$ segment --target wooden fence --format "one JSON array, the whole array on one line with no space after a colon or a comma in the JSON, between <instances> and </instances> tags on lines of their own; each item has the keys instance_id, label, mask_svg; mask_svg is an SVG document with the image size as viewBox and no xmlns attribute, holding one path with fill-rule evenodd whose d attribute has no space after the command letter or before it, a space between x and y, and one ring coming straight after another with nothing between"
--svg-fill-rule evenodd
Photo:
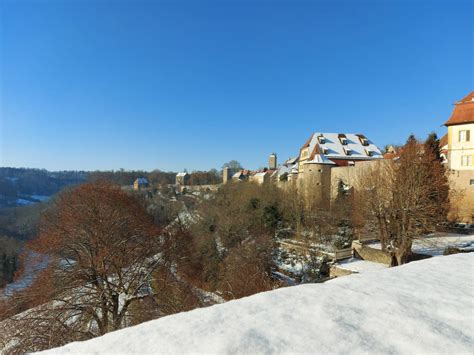
<instances>
[{"instance_id":1,"label":"wooden fence","mask_svg":"<svg viewBox=\"0 0 474 355\"><path fill-rule=\"evenodd\" d=\"M279 241L280 246L286 249L293 249L301 253L307 253L309 249L313 250L319 255L324 255L328 256L331 260L337 261L353 257L353 251L352 247L347 248L343 249L338 249L333 252L324 251L312 246L309 247L305 244L300 242L294 241L290 241Z\"/></svg>"},{"instance_id":2,"label":"wooden fence","mask_svg":"<svg viewBox=\"0 0 474 355\"><path fill-rule=\"evenodd\" d=\"M352 247L348 248L342 249L337 249L334 254L334 260L337 261L345 259L350 258L353 256L353 252Z\"/></svg>"}]
</instances>

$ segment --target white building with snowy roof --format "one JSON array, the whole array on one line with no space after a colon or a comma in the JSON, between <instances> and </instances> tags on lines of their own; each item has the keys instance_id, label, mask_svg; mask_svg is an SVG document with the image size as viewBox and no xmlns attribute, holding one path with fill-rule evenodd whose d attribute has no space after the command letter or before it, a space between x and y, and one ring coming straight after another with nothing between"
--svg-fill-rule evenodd
<instances>
[{"instance_id":1,"label":"white building with snowy roof","mask_svg":"<svg viewBox=\"0 0 474 355\"><path fill-rule=\"evenodd\" d=\"M303 190L305 195L310 199L312 204L318 199L324 206L328 206L333 195L334 186L332 175L336 176L340 176L341 170L351 169L357 164L370 162L383 160L383 154L377 146L363 134L341 133L332 133L314 132L301 148L298 158L298 181L299 188ZM337 169L338 174L335 173Z\"/></svg>"},{"instance_id":2,"label":"white building with snowy roof","mask_svg":"<svg viewBox=\"0 0 474 355\"><path fill-rule=\"evenodd\" d=\"M359 161L367 161L383 159L382 153L378 147L363 134L339 133L327 133L315 132L310 137L300 150L299 161L299 173L304 172L304 165L308 163L319 164L326 164L336 166L344 166L353 165Z\"/></svg>"},{"instance_id":3,"label":"white building with snowy roof","mask_svg":"<svg viewBox=\"0 0 474 355\"><path fill-rule=\"evenodd\" d=\"M176 185L188 185L189 183L190 175L185 171L183 172L179 172L176 176Z\"/></svg>"}]
</instances>

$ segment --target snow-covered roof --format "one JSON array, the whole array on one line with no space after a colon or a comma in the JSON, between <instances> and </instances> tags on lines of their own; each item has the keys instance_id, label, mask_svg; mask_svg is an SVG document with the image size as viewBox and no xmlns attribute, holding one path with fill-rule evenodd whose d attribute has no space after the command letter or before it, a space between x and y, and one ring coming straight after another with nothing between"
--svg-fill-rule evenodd
<instances>
[{"instance_id":1,"label":"snow-covered roof","mask_svg":"<svg viewBox=\"0 0 474 355\"><path fill-rule=\"evenodd\" d=\"M291 157L283 164L288 165L294 164L298 162L299 157L297 157L291 158Z\"/></svg>"},{"instance_id":2,"label":"snow-covered roof","mask_svg":"<svg viewBox=\"0 0 474 355\"><path fill-rule=\"evenodd\" d=\"M290 158L281 165L278 166L275 175L276 173L279 177L280 176L284 174L296 173L298 169L298 161L299 157L295 157L297 158Z\"/></svg>"},{"instance_id":3,"label":"snow-covered roof","mask_svg":"<svg viewBox=\"0 0 474 355\"><path fill-rule=\"evenodd\" d=\"M316 132L310 138L303 148L309 147L310 161L318 162L313 159L319 154L321 157L320 163L327 163L326 159L363 160L382 159L383 156L379 148L371 141L362 134L342 133L328 133Z\"/></svg>"},{"instance_id":4,"label":"snow-covered roof","mask_svg":"<svg viewBox=\"0 0 474 355\"><path fill-rule=\"evenodd\" d=\"M179 172L177 175L177 177L183 177L188 175L188 173L186 172Z\"/></svg>"},{"instance_id":5,"label":"snow-covered roof","mask_svg":"<svg viewBox=\"0 0 474 355\"><path fill-rule=\"evenodd\" d=\"M247 176L251 175L252 172L250 170L244 169L245 170L240 170L234 174L233 174L232 178L239 178L245 176Z\"/></svg>"},{"instance_id":6,"label":"snow-covered roof","mask_svg":"<svg viewBox=\"0 0 474 355\"><path fill-rule=\"evenodd\" d=\"M325 354L361 353L374 354L439 354L443 353L472 354L474 327L472 301L474 297L474 273L468 271L474 268L474 253L432 258L393 268L389 268L338 278L322 284L307 284L270 291L222 304L173 315L110 333L98 338L82 342L77 342L45 352L51 354L80 353L158 353L181 354L197 353L210 354L316 353Z\"/></svg>"},{"instance_id":7,"label":"snow-covered roof","mask_svg":"<svg viewBox=\"0 0 474 355\"><path fill-rule=\"evenodd\" d=\"M278 176L280 176L286 173L287 174L289 174L291 170L291 166L289 165L280 165L277 169L276 171Z\"/></svg>"},{"instance_id":8,"label":"snow-covered roof","mask_svg":"<svg viewBox=\"0 0 474 355\"><path fill-rule=\"evenodd\" d=\"M145 178L138 178L134 181L137 183L141 185L144 184L148 184L148 180Z\"/></svg>"},{"instance_id":9,"label":"snow-covered roof","mask_svg":"<svg viewBox=\"0 0 474 355\"><path fill-rule=\"evenodd\" d=\"M306 161L305 164L323 164L332 165L336 165L335 163L322 154L316 154L313 159Z\"/></svg>"}]
</instances>

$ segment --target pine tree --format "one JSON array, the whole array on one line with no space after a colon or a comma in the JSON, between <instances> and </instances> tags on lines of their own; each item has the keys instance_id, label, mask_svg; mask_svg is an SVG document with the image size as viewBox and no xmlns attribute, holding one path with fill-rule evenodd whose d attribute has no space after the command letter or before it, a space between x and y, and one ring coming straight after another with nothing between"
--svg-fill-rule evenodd
<instances>
[{"instance_id":1,"label":"pine tree","mask_svg":"<svg viewBox=\"0 0 474 355\"><path fill-rule=\"evenodd\" d=\"M428 137L425 142L424 145L426 150L430 152L435 156L437 161L442 161L440 153L440 142L435 132L432 132Z\"/></svg>"}]
</instances>

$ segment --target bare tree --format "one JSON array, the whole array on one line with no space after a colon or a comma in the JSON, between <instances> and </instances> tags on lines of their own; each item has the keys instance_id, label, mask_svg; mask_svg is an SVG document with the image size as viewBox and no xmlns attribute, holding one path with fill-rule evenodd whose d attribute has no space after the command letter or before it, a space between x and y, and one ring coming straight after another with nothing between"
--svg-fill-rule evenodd
<instances>
[{"instance_id":1,"label":"bare tree","mask_svg":"<svg viewBox=\"0 0 474 355\"><path fill-rule=\"evenodd\" d=\"M29 250L45 266L31 287L22 293L35 307L10 318L15 330L10 336L20 351L34 351L61 345L73 340L81 340L104 334L123 327L130 323L130 305L151 294L151 275L163 262L160 252L166 248L166 240L153 224L152 219L145 211L140 202L117 187L106 183L89 183L67 191L60 195L51 209L44 214L41 221L39 238L29 244Z\"/></svg>"},{"instance_id":2,"label":"bare tree","mask_svg":"<svg viewBox=\"0 0 474 355\"><path fill-rule=\"evenodd\" d=\"M433 230L438 222L445 220L449 203L448 198L449 188L444 168L430 145L418 142L414 137L410 137L405 145L401 149L397 160L384 161L374 165L361 174L358 186L359 193L358 198L359 205L367 214L368 222L373 221L377 223L382 249L392 254L392 265L397 265L405 263L409 260L413 239Z\"/></svg>"}]
</instances>

